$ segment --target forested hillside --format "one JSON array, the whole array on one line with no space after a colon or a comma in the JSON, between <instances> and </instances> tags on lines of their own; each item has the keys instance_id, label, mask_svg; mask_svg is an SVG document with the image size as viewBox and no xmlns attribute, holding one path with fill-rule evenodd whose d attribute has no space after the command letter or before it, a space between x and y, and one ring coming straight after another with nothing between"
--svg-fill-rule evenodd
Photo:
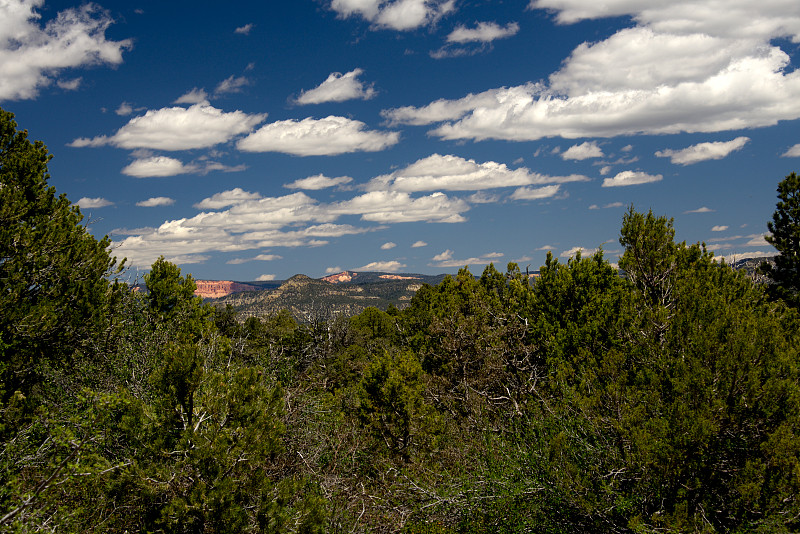
<instances>
[{"instance_id":1,"label":"forested hillside","mask_svg":"<svg viewBox=\"0 0 800 534\"><path fill-rule=\"evenodd\" d=\"M676 243L671 219L630 209L621 222L622 278L601 252L562 263L550 256L533 282L512 262L503 273L491 265L477 278L465 268L437 285L422 285L405 310L368 307L356 316L299 323L286 311L238 322L231 308L213 308L194 295L194 279L162 257L145 278L148 294L133 292L114 278L122 266L112 258L108 239L96 241L81 223L81 211L47 184L47 149L17 130L11 114L0 111L0 530L14 532L407 532L411 533L624 532L788 532L800 530L800 324L790 262L776 262L769 291L715 258L702 244ZM798 226L797 191L785 190L776 224ZM781 243L780 255L798 254Z\"/></svg>"}]
</instances>

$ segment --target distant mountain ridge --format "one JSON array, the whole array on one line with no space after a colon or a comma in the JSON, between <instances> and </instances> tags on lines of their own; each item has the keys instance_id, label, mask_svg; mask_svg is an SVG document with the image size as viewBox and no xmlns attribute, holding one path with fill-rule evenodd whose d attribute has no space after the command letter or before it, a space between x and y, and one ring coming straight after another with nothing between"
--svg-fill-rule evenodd
<instances>
[{"instance_id":1,"label":"distant mountain ridge","mask_svg":"<svg viewBox=\"0 0 800 534\"><path fill-rule=\"evenodd\" d=\"M271 315L287 308L298 321L307 321L317 318L329 318L339 315L356 315L369 306L385 309L392 305L401 308L407 306L414 294L424 284L436 285L445 278L448 274L430 275L401 273L343 271L317 279L298 274L285 281L255 281L247 282L196 280L197 288L195 293L217 306L232 305L242 320L253 316L262 317ZM757 268L765 259L770 262L771 258L742 258L734 263L734 268L743 270L757 282L764 283L763 276L759 275ZM538 272L530 274L536 276Z\"/></svg>"},{"instance_id":2,"label":"distant mountain ridge","mask_svg":"<svg viewBox=\"0 0 800 534\"><path fill-rule=\"evenodd\" d=\"M232 305L241 320L251 317L265 317L286 309L299 321L305 322L320 318L329 319L339 315L354 316L370 305L384 310L392 305L401 308L407 306L414 294L425 283L435 285L445 278L446 274L432 275L345 271L318 279L314 279L302 274L295 275L277 287L231 293L220 297L208 298L209 302L217 306Z\"/></svg>"}]
</instances>

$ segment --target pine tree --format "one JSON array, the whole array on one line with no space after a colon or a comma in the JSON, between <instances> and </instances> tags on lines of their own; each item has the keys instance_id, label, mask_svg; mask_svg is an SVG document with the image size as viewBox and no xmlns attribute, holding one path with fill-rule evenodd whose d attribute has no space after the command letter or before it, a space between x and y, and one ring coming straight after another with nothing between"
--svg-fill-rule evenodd
<instances>
[{"instance_id":1,"label":"pine tree","mask_svg":"<svg viewBox=\"0 0 800 534\"><path fill-rule=\"evenodd\" d=\"M781 298L794 307L800 306L800 298L798 294L800 290L800 179L794 171L779 183L777 190L779 199L771 221L767 224L770 234L764 237L780 254L775 257L774 265L765 262L762 266L762 271L772 280L773 284L770 288L770 292L773 296Z\"/></svg>"},{"instance_id":2,"label":"pine tree","mask_svg":"<svg viewBox=\"0 0 800 534\"><path fill-rule=\"evenodd\" d=\"M77 354L88 356L96 352L108 325L108 308L120 286L109 282L108 276L113 273L116 260L110 254L108 236L97 241L81 223L82 216L78 207L70 203L65 195L56 196L55 188L48 185L49 176L47 166L51 156L43 143L28 141L27 131L17 131L13 114L0 109L0 289L0 407L8 406L12 398L30 398L30 393L38 383L42 364L49 362L61 369L68 369L72 357Z\"/></svg>"}]
</instances>

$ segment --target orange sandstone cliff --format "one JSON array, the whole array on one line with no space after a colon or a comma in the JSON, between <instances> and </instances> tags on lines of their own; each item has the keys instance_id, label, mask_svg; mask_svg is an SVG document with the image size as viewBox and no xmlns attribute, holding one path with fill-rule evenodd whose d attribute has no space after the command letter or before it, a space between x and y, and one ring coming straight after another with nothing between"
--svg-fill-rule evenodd
<instances>
[{"instance_id":1,"label":"orange sandstone cliff","mask_svg":"<svg viewBox=\"0 0 800 534\"><path fill-rule=\"evenodd\" d=\"M195 280L196 286L195 295L205 298L218 298L229 295L234 292L253 291L259 291L261 288L251 285L230 281Z\"/></svg>"}]
</instances>

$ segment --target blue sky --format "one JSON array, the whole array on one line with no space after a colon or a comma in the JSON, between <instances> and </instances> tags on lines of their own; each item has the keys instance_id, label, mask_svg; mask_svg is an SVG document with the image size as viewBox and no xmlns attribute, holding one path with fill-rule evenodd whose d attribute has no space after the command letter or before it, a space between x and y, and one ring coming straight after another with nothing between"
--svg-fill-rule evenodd
<instances>
[{"instance_id":1,"label":"blue sky","mask_svg":"<svg viewBox=\"0 0 800 534\"><path fill-rule=\"evenodd\" d=\"M581 248L586 254L601 246L612 263L617 260L620 222L628 205L674 218L678 240L703 241L719 256L739 257L775 254L762 237L775 206L777 182L800 165L800 3L795 0L608 0L316 0L285 2L106 2L83 4L37 0L1 0L0 13L0 107L14 113L19 125L51 150L51 184L80 206L94 234L112 236L116 256L126 257L134 275L163 255L200 279L270 280L301 273L316 277L344 270L432 273L453 272L467 264L476 275L491 261L503 271L510 260L537 270L549 250L564 261Z\"/></svg>"}]
</instances>

